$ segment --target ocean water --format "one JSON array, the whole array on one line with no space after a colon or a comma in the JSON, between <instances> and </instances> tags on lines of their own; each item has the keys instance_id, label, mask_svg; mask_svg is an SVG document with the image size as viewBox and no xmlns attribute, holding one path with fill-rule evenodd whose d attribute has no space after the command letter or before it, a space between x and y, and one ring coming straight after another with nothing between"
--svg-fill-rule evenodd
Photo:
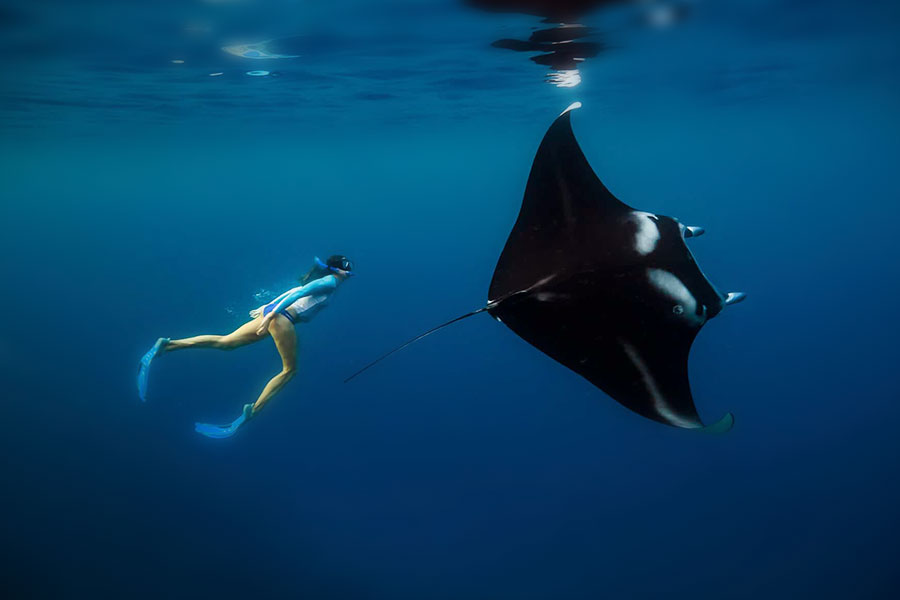
<instances>
[{"instance_id":1,"label":"ocean water","mask_svg":"<svg viewBox=\"0 0 900 600\"><path fill-rule=\"evenodd\" d=\"M900 158L900 9L892 2L700 1L651 15L671 27L647 26L649 5L603 5L577 22L594 28L574 57L508 49L551 25L532 14L485 11L456 0L292 2L135 2L7 1L0 8L0 309L0 360L5 418L0 443L0 582L8 598L614 599L897 598L900 530L898 340ZM732 410L737 424L726 436L699 435L641 419L483 314L441 331L345 385L342 379L382 352L431 326L484 304L493 267L515 219L536 147L554 117L576 100L573 129L594 169L626 203L708 229L690 248L719 289L748 292L748 300L707 323L694 346L689 367L698 411L709 422ZM195 434L193 421L228 422L280 367L269 340L231 352L191 351L162 357L155 363L146 405L137 398L134 380L138 359L157 337L230 332L262 298L288 289L317 255L350 255L359 272L312 323L299 327L299 374L256 420L225 441ZM222 46L271 40L269 51L299 58L249 59L222 52Z\"/></svg>"}]
</instances>

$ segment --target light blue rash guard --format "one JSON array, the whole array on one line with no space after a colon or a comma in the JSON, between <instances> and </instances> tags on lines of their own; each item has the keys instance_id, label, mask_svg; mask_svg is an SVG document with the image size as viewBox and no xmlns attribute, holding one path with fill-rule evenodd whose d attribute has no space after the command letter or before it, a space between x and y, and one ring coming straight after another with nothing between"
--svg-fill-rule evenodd
<instances>
[{"instance_id":1,"label":"light blue rash guard","mask_svg":"<svg viewBox=\"0 0 900 600\"><path fill-rule=\"evenodd\" d=\"M335 275L328 275L287 291L276 298L269 303L250 312L250 316L254 318L267 315L271 312L279 313L287 317L292 323L307 322L327 304L331 296L338 286L339 282Z\"/></svg>"}]
</instances>

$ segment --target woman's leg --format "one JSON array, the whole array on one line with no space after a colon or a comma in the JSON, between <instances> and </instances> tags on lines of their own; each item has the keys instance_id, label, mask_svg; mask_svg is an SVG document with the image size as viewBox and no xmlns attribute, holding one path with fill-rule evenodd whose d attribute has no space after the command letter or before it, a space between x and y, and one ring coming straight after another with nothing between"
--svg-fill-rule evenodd
<instances>
[{"instance_id":1,"label":"woman's leg","mask_svg":"<svg viewBox=\"0 0 900 600\"><path fill-rule=\"evenodd\" d=\"M259 322L262 316L246 323L230 334L224 335L201 335L183 339L171 340L160 352L168 352L190 348L211 348L223 350L230 350L259 341L269 334L257 335L256 331L259 326Z\"/></svg>"},{"instance_id":2,"label":"woman's leg","mask_svg":"<svg viewBox=\"0 0 900 600\"><path fill-rule=\"evenodd\" d=\"M252 415L257 414L270 399L277 393L292 379L296 372L296 356L297 340L294 325L282 315L278 315L270 322L268 331L271 335L281 356L283 362L282 371L270 380L254 404Z\"/></svg>"}]
</instances>

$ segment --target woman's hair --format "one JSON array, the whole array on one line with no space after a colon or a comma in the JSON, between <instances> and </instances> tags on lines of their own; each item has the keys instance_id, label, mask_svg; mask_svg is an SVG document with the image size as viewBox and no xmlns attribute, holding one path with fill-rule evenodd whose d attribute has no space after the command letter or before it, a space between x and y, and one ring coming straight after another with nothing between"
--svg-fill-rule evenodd
<instances>
[{"instance_id":1,"label":"woman's hair","mask_svg":"<svg viewBox=\"0 0 900 600\"><path fill-rule=\"evenodd\" d=\"M348 271L352 270L352 262L346 257L342 255L331 255L323 264L317 259L312 268L300 278L300 283L304 284L332 273L332 270L328 267Z\"/></svg>"}]
</instances>

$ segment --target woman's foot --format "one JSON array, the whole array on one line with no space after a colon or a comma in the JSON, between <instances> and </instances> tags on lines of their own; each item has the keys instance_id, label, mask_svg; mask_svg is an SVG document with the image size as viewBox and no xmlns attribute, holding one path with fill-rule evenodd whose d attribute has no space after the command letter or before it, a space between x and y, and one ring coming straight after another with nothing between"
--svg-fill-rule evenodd
<instances>
[{"instance_id":1,"label":"woman's foot","mask_svg":"<svg viewBox=\"0 0 900 600\"><path fill-rule=\"evenodd\" d=\"M244 405L240 416L231 423L227 425L216 425L201 423L195 423L195 431L207 437L218 439L226 438L231 436L253 416L253 403L249 403Z\"/></svg>"},{"instance_id":2,"label":"woman's foot","mask_svg":"<svg viewBox=\"0 0 900 600\"><path fill-rule=\"evenodd\" d=\"M155 345L157 348L156 356L160 355L166 352L169 345L171 341L170 338L160 337L157 341Z\"/></svg>"}]
</instances>

